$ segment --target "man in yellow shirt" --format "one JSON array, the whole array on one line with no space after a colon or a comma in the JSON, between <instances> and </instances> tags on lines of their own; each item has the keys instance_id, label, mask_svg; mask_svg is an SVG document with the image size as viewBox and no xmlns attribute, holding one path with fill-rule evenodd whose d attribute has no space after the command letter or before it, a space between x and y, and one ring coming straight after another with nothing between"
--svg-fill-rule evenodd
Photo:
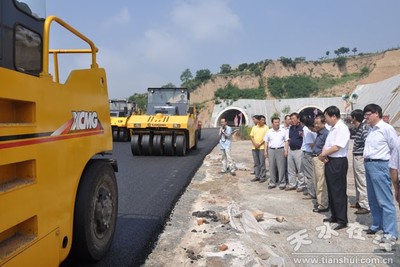
<instances>
[{"instance_id":1,"label":"man in yellow shirt","mask_svg":"<svg viewBox=\"0 0 400 267\"><path fill-rule=\"evenodd\" d=\"M250 181L254 182L258 181L262 183L266 181L265 175L266 176L265 162L264 147L264 138L267 131L268 127L265 123L265 116L259 114L259 121L257 125L253 126L250 135L252 143L252 153L254 164L255 178Z\"/></svg>"}]
</instances>

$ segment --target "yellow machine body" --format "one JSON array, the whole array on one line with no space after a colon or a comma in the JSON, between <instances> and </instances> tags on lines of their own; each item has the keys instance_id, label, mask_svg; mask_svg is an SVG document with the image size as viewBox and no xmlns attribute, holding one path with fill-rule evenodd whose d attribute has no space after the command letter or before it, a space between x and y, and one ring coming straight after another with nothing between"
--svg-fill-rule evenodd
<instances>
[{"instance_id":1,"label":"yellow machine body","mask_svg":"<svg viewBox=\"0 0 400 267\"><path fill-rule=\"evenodd\" d=\"M127 126L130 131L131 137L131 148L133 155L172 155L185 156L188 149L196 149L201 129L197 116L195 107L189 107L189 94L186 88L149 88L149 100L147 108L147 114L141 115L132 115L128 120ZM175 101L178 95L182 97L179 101ZM157 96L152 99L151 94Z\"/></svg>"},{"instance_id":2,"label":"yellow machine body","mask_svg":"<svg viewBox=\"0 0 400 267\"><path fill-rule=\"evenodd\" d=\"M55 64L56 77L52 77L48 71L48 58L51 53L57 55L61 50L53 51L48 49L50 25L54 20L85 41L89 40L57 17L52 16L43 21L43 67L40 75L34 75L0 66L0 211L0 266L58 266L69 254L73 240L74 209L77 193L85 167L94 156L112 150L112 141L109 114L106 74L104 69L97 67L95 46L90 42L91 49L69 51L72 53L92 53L92 65L87 69L73 70L64 84L58 83L58 64ZM3 8L12 8L3 1ZM68 50L62 50L63 53L68 53Z\"/></svg>"},{"instance_id":3,"label":"yellow machine body","mask_svg":"<svg viewBox=\"0 0 400 267\"><path fill-rule=\"evenodd\" d=\"M127 128L127 122L129 118L136 110L136 103L133 102L126 99L109 99L110 109L110 115L112 131L113 139L115 141L125 141L125 142L130 140L130 134Z\"/></svg>"}]
</instances>

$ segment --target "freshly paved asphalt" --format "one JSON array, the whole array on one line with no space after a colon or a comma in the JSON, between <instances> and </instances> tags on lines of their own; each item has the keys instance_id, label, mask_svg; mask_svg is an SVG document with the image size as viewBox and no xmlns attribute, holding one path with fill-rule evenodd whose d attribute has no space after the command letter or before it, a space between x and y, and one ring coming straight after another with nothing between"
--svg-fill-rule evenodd
<instances>
[{"instance_id":1,"label":"freshly paved asphalt","mask_svg":"<svg viewBox=\"0 0 400 267\"><path fill-rule=\"evenodd\" d=\"M184 157L132 156L129 142L114 142L113 156L118 162L119 171L117 175L119 195L119 212L117 226L111 250L103 260L95 264L87 264L75 262L71 259L67 259L61 266L93 266L97 267L114 266L140 266L145 260L151 251L169 216L177 201L202 163L205 156L214 148L218 141L216 129L202 129L202 138L198 144L198 149L191 151Z\"/></svg>"}]
</instances>

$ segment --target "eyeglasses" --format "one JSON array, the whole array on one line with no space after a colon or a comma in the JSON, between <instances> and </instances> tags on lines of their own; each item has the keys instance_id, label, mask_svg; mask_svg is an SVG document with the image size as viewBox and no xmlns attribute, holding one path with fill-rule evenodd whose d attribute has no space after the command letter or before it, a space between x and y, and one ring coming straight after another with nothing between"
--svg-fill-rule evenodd
<instances>
[{"instance_id":1,"label":"eyeglasses","mask_svg":"<svg viewBox=\"0 0 400 267\"><path fill-rule=\"evenodd\" d=\"M370 115L374 114L371 112L367 112L365 113L364 114L364 118L366 118L370 117Z\"/></svg>"}]
</instances>

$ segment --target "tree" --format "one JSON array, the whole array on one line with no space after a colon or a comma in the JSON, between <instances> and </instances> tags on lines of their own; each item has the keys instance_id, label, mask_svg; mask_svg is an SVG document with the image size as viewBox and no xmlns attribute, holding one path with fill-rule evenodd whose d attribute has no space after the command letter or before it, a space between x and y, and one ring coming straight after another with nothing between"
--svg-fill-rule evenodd
<instances>
[{"instance_id":1,"label":"tree","mask_svg":"<svg viewBox=\"0 0 400 267\"><path fill-rule=\"evenodd\" d=\"M326 51L326 53L325 53L327 58L329 58L330 51Z\"/></svg>"},{"instance_id":2,"label":"tree","mask_svg":"<svg viewBox=\"0 0 400 267\"><path fill-rule=\"evenodd\" d=\"M160 88L177 88L177 86L173 85L175 84L169 83L165 85L160 86L162 87Z\"/></svg>"},{"instance_id":3,"label":"tree","mask_svg":"<svg viewBox=\"0 0 400 267\"><path fill-rule=\"evenodd\" d=\"M244 71L248 66L248 64L247 63L243 63L239 65L238 68L239 71Z\"/></svg>"},{"instance_id":4,"label":"tree","mask_svg":"<svg viewBox=\"0 0 400 267\"><path fill-rule=\"evenodd\" d=\"M334 50L334 54L337 56L341 55L340 54L340 52L338 50Z\"/></svg>"},{"instance_id":5,"label":"tree","mask_svg":"<svg viewBox=\"0 0 400 267\"><path fill-rule=\"evenodd\" d=\"M354 57L357 51L358 51L357 48L353 48L352 51L354 53Z\"/></svg>"},{"instance_id":6,"label":"tree","mask_svg":"<svg viewBox=\"0 0 400 267\"><path fill-rule=\"evenodd\" d=\"M220 68L220 74L227 74L231 72L232 70L231 66L228 64L222 64Z\"/></svg>"},{"instance_id":7,"label":"tree","mask_svg":"<svg viewBox=\"0 0 400 267\"><path fill-rule=\"evenodd\" d=\"M196 72L196 75L195 80L200 81L198 82L203 82L209 80L211 78L211 74L210 70L206 69L201 69Z\"/></svg>"},{"instance_id":8,"label":"tree","mask_svg":"<svg viewBox=\"0 0 400 267\"><path fill-rule=\"evenodd\" d=\"M343 55L341 54L346 55L350 50L350 49L346 47L342 47L337 50L339 53L339 55Z\"/></svg>"},{"instance_id":9,"label":"tree","mask_svg":"<svg viewBox=\"0 0 400 267\"><path fill-rule=\"evenodd\" d=\"M294 61L290 58L287 58L282 56L278 59L282 64L282 65L286 67L290 67L294 68L296 67L296 63L298 63Z\"/></svg>"},{"instance_id":10,"label":"tree","mask_svg":"<svg viewBox=\"0 0 400 267\"><path fill-rule=\"evenodd\" d=\"M128 98L130 99L128 100L134 101L137 105L138 109L145 111L147 105L147 101L148 95L147 93L139 94L140 93L136 93Z\"/></svg>"},{"instance_id":11,"label":"tree","mask_svg":"<svg viewBox=\"0 0 400 267\"><path fill-rule=\"evenodd\" d=\"M187 70L183 71L180 77L181 80L183 84L184 84L190 81L193 77L193 76L190 70L189 69L185 69Z\"/></svg>"}]
</instances>

